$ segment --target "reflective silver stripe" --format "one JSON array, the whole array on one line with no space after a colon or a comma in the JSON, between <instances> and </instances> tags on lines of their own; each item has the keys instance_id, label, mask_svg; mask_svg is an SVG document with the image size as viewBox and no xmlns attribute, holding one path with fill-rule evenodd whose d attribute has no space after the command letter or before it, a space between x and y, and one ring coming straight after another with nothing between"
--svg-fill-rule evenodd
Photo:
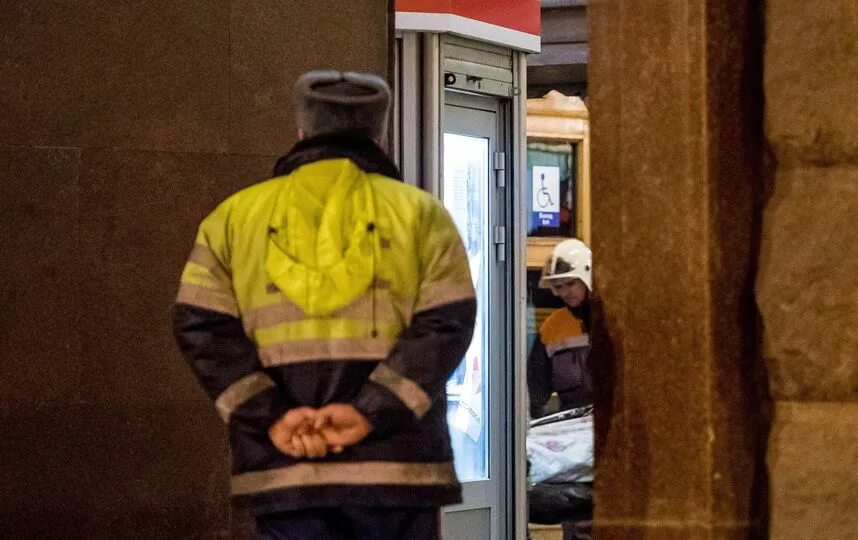
<instances>
[{"instance_id":1,"label":"reflective silver stripe","mask_svg":"<svg viewBox=\"0 0 858 540\"><path fill-rule=\"evenodd\" d=\"M382 323L397 324L402 324L402 321L396 311L391 293L389 289L376 289L375 294L375 320ZM373 318L373 304L372 291L370 291L350 304L334 312L330 317L339 318ZM409 307L413 302L411 300Z\"/></svg>"},{"instance_id":2,"label":"reflective silver stripe","mask_svg":"<svg viewBox=\"0 0 858 540\"><path fill-rule=\"evenodd\" d=\"M239 313L237 304L232 292L222 291L181 282L176 301L178 303L182 303L204 308L238 317Z\"/></svg>"},{"instance_id":3,"label":"reflective silver stripe","mask_svg":"<svg viewBox=\"0 0 858 540\"><path fill-rule=\"evenodd\" d=\"M203 267L212 272L215 277L224 279L230 282L229 272L224 266L214 253L208 246L201 244L195 244L189 256L188 261L193 262Z\"/></svg>"},{"instance_id":4,"label":"reflective silver stripe","mask_svg":"<svg viewBox=\"0 0 858 540\"><path fill-rule=\"evenodd\" d=\"M188 261L199 265L209 270L213 277L224 282L230 282L231 280L228 271L210 248L202 244L195 244L189 256Z\"/></svg>"},{"instance_id":5,"label":"reflective silver stripe","mask_svg":"<svg viewBox=\"0 0 858 540\"><path fill-rule=\"evenodd\" d=\"M369 380L383 386L389 390L401 400L415 415L418 419L422 418L431 407L431 400L424 390L415 382L402 376L392 369L385 363L380 363L370 375Z\"/></svg>"},{"instance_id":6,"label":"reflective silver stripe","mask_svg":"<svg viewBox=\"0 0 858 540\"><path fill-rule=\"evenodd\" d=\"M248 400L265 390L274 386L274 383L267 374L260 372L255 372L240 379L228 387L219 395L215 401L215 405L219 414L224 422L228 422L230 416L236 408Z\"/></svg>"},{"instance_id":7,"label":"reflective silver stripe","mask_svg":"<svg viewBox=\"0 0 858 540\"><path fill-rule=\"evenodd\" d=\"M546 350L549 355L552 355L562 350L589 346L589 334L583 334L583 335L556 341L546 344Z\"/></svg>"},{"instance_id":8,"label":"reflective silver stripe","mask_svg":"<svg viewBox=\"0 0 858 540\"><path fill-rule=\"evenodd\" d=\"M284 298L282 301L245 311L242 316L245 331L249 336L256 330L284 323L303 320L308 318L301 308ZM352 303L332 313L326 318L335 319L365 319L370 320L373 316L373 302L371 294L366 294ZM391 324L402 324L402 320L397 316L388 291L377 291L375 302L375 320L380 323Z\"/></svg>"},{"instance_id":9,"label":"reflective silver stripe","mask_svg":"<svg viewBox=\"0 0 858 540\"><path fill-rule=\"evenodd\" d=\"M475 292L469 279L467 282L454 283L442 282L431 283L421 288L419 301L415 307L415 313L432 309L448 304L475 298Z\"/></svg>"},{"instance_id":10,"label":"reflective silver stripe","mask_svg":"<svg viewBox=\"0 0 858 540\"><path fill-rule=\"evenodd\" d=\"M287 301L269 305L245 311L242 315L242 320L245 331L249 336L256 330L286 322L298 321L307 317L304 313L297 305Z\"/></svg>"},{"instance_id":11,"label":"reflective silver stripe","mask_svg":"<svg viewBox=\"0 0 858 540\"><path fill-rule=\"evenodd\" d=\"M449 485L457 483L455 471L452 463L361 462L357 463L301 463L287 467L263 471L254 471L233 476L231 482L232 495L239 495L306 486L333 485L403 485L420 486Z\"/></svg>"},{"instance_id":12,"label":"reflective silver stripe","mask_svg":"<svg viewBox=\"0 0 858 540\"><path fill-rule=\"evenodd\" d=\"M262 364L267 367L310 361L341 360L384 360L388 355L393 344L387 339L379 338L343 338L339 339L319 339L277 343L259 348L259 353Z\"/></svg>"}]
</instances>

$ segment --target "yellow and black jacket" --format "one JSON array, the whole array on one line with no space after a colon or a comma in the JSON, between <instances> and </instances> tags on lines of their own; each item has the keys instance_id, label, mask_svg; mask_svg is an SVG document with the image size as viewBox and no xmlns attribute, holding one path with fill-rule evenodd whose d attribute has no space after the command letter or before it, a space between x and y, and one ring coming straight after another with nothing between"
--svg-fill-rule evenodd
<instances>
[{"instance_id":1,"label":"yellow and black jacket","mask_svg":"<svg viewBox=\"0 0 858 540\"><path fill-rule=\"evenodd\" d=\"M460 501L460 487L455 474L446 422L445 382L460 361L471 340L476 304L467 258L455 225L441 204L425 192L397 181L398 172L381 150L369 141L342 136L304 140L278 162L274 178L232 195L202 222L193 250L183 272L174 315L174 330L180 348L228 427L232 449L232 494L248 503L255 514L349 504L376 506L436 506ZM296 460L277 451L269 442L266 429L288 409L299 406L319 407L332 402L352 403L375 427L368 438L342 453L319 460Z\"/></svg>"},{"instance_id":2,"label":"yellow and black jacket","mask_svg":"<svg viewBox=\"0 0 858 540\"><path fill-rule=\"evenodd\" d=\"M584 406L592 403L592 384L587 362L590 348L589 335L581 313L576 313L567 306L555 311L544 320L539 329L539 338L534 344L529 355L527 368L531 418L543 416L545 406L553 392L557 392L561 410Z\"/></svg>"}]
</instances>

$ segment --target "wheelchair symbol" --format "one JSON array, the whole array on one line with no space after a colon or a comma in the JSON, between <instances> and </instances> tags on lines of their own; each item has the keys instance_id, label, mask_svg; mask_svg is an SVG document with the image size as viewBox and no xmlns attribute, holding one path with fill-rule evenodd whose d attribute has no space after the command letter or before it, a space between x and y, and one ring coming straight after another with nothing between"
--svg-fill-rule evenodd
<instances>
[{"instance_id":1,"label":"wheelchair symbol","mask_svg":"<svg viewBox=\"0 0 858 540\"><path fill-rule=\"evenodd\" d=\"M553 207L554 203L552 199L549 191L545 185L545 177L544 173L540 175L540 188L537 194L537 205L541 208L546 208Z\"/></svg>"}]
</instances>

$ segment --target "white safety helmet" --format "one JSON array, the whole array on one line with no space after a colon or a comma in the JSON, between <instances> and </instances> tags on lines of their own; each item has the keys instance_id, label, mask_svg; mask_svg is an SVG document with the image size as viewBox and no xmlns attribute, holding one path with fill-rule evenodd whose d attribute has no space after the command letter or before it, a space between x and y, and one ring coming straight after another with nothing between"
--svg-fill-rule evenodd
<instances>
[{"instance_id":1,"label":"white safety helmet","mask_svg":"<svg viewBox=\"0 0 858 540\"><path fill-rule=\"evenodd\" d=\"M555 246L551 258L544 269L540 285L544 287L550 287L551 280L578 278L585 284L588 290L592 291L592 252L583 242L577 239L568 239L562 241Z\"/></svg>"}]
</instances>

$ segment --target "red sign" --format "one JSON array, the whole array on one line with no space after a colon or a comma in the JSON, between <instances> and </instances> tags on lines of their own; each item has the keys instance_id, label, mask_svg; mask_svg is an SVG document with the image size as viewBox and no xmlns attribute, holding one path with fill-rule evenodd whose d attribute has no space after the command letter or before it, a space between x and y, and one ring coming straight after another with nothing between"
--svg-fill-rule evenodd
<instances>
[{"instance_id":1,"label":"red sign","mask_svg":"<svg viewBox=\"0 0 858 540\"><path fill-rule=\"evenodd\" d=\"M540 21L540 0L395 0L395 7L397 14L397 29L442 32L447 31L530 51L539 51Z\"/></svg>"}]
</instances>

